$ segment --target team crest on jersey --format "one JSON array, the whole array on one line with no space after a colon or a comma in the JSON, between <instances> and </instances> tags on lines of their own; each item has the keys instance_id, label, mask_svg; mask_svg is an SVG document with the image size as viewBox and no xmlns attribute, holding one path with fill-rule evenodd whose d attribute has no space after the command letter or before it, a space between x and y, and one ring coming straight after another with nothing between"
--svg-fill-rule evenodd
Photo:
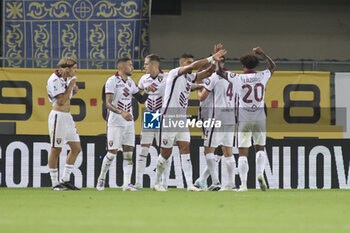
<instances>
[{"instance_id":1,"label":"team crest on jersey","mask_svg":"<svg viewBox=\"0 0 350 233\"><path fill-rule=\"evenodd\" d=\"M161 82L162 82L163 78L163 76L158 76L158 81Z\"/></svg>"},{"instance_id":2,"label":"team crest on jersey","mask_svg":"<svg viewBox=\"0 0 350 233\"><path fill-rule=\"evenodd\" d=\"M230 77L233 78L237 75L234 73L230 73Z\"/></svg>"},{"instance_id":3,"label":"team crest on jersey","mask_svg":"<svg viewBox=\"0 0 350 233\"><path fill-rule=\"evenodd\" d=\"M108 143L111 148L113 145L113 141L109 141Z\"/></svg>"},{"instance_id":4,"label":"team crest on jersey","mask_svg":"<svg viewBox=\"0 0 350 233\"><path fill-rule=\"evenodd\" d=\"M129 96L130 93L128 88L125 87L123 90L124 91L123 95L126 97Z\"/></svg>"},{"instance_id":5,"label":"team crest on jersey","mask_svg":"<svg viewBox=\"0 0 350 233\"><path fill-rule=\"evenodd\" d=\"M128 79L127 83L130 88L131 86L131 81L129 80Z\"/></svg>"},{"instance_id":6,"label":"team crest on jersey","mask_svg":"<svg viewBox=\"0 0 350 233\"><path fill-rule=\"evenodd\" d=\"M168 144L168 140L167 139L163 139L163 144L166 145Z\"/></svg>"},{"instance_id":7,"label":"team crest on jersey","mask_svg":"<svg viewBox=\"0 0 350 233\"><path fill-rule=\"evenodd\" d=\"M57 138L56 140L57 144L61 144L62 140L61 138Z\"/></svg>"},{"instance_id":8,"label":"team crest on jersey","mask_svg":"<svg viewBox=\"0 0 350 233\"><path fill-rule=\"evenodd\" d=\"M211 79L207 79L203 82L207 85L209 85L211 81L209 80Z\"/></svg>"}]
</instances>

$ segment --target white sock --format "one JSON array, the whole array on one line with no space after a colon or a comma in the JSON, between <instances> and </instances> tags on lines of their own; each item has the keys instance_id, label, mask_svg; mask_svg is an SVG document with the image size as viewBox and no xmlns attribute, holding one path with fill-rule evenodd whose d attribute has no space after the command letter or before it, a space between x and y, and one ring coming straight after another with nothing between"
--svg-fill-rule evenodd
<instances>
[{"instance_id":1,"label":"white sock","mask_svg":"<svg viewBox=\"0 0 350 233\"><path fill-rule=\"evenodd\" d=\"M99 177L99 179L105 179L106 177L106 175L113 161L116 157L116 154L115 154L108 152L107 153L104 158L102 163L101 170Z\"/></svg>"},{"instance_id":2,"label":"white sock","mask_svg":"<svg viewBox=\"0 0 350 233\"><path fill-rule=\"evenodd\" d=\"M216 172L218 178L219 176L219 163L221 160L223 156L215 155L214 154L215 157L217 166L216 165L215 170Z\"/></svg>"},{"instance_id":3,"label":"white sock","mask_svg":"<svg viewBox=\"0 0 350 233\"><path fill-rule=\"evenodd\" d=\"M219 180L218 178L217 169L218 171L217 166L216 160L214 154L215 153L209 153L205 155L206 160L208 169L210 172L213 184L217 184L221 182Z\"/></svg>"},{"instance_id":4,"label":"white sock","mask_svg":"<svg viewBox=\"0 0 350 233\"><path fill-rule=\"evenodd\" d=\"M52 183L52 187L53 187L59 184L58 177L58 169L56 168L50 168L49 171L50 171L50 175Z\"/></svg>"},{"instance_id":5,"label":"white sock","mask_svg":"<svg viewBox=\"0 0 350 233\"><path fill-rule=\"evenodd\" d=\"M229 156L231 157L223 157L222 160L225 165L227 169L228 175L228 185L233 187L235 186L235 182L234 178L235 178L234 174L235 174L236 163L235 159L233 155Z\"/></svg>"},{"instance_id":6,"label":"white sock","mask_svg":"<svg viewBox=\"0 0 350 233\"><path fill-rule=\"evenodd\" d=\"M156 179L155 184L159 184L160 182L160 178L161 178L164 171L166 167L167 161L167 160L163 158L161 154L158 157L157 166L156 175Z\"/></svg>"},{"instance_id":7,"label":"white sock","mask_svg":"<svg viewBox=\"0 0 350 233\"><path fill-rule=\"evenodd\" d=\"M202 180L207 181L208 177L210 176L210 172L208 166L206 166L204 170L200 176L199 179Z\"/></svg>"},{"instance_id":8,"label":"white sock","mask_svg":"<svg viewBox=\"0 0 350 233\"><path fill-rule=\"evenodd\" d=\"M256 154L256 166L257 176L262 175L263 175L263 174L265 167L265 152L263 151L258 151Z\"/></svg>"},{"instance_id":9,"label":"white sock","mask_svg":"<svg viewBox=\"0 0 350 233\"><path fill-rule=\"evenodd\" d=\"M239 156L238 163L238 169L242 187L247 187L247 177L249 169L248 161L246 156Z\"/></svg>"},{"instance_id":10,"label":"white sock","mask_svg":"<svg viewBox=\"0 0 350 233\"><path fill-rule=\"evenodd\" d=\"M132 158L133 152L123 152L123 170L124 174L123 183L123 187L127 187L131 182L131 178L133 167L133 163Z\"/></svg>"},{"instance_id":11,"label":"white sock","mask_svg":"<svg viewBox=\"0 0 350 233\"><path fill-rule=\"evenodd\" d=\"M147 147L141 147L141 152L138 156L136 160L136 180L135 185L141 187L141 186L143 183L143 176L147 161L147 157L149 150L149 148Z\"/></svg>"},{"instance_id":12,"label":"white sock","mask_svg":"<svg viewBox=\"0 0 350 233\"><path fill-rule=\"evenodd\" d=\"M67 164L66 163L64 168L62 180L64 182L70 181L70 175L74 167L74 163L73 165Z\"/></svg>"},{"instance_id":13,"label":"white sock","mask_svg":"<svg viewBox=\"0 0 350 233\"><path fill-rule=\"evenodd\" d=\"M165 169L162 176L162 183L163 187L167 188L168 186L168 181L170 174L171 164L171 160L170 158L172 157L169 157L166 163Z\"/></svg>"},{"instance_id":14,"label":"white sock","mask_svg":"<svg viewBox=\"0 0 350 233\"><path fill-rule=\"evenodd\" d=\"M185 176L186 184L187 182L187 187L189 187L193 185L192 170L192 166L191 161L190 154L181 154L181 160L182 168Z\"/></svg>"}]
</instances>

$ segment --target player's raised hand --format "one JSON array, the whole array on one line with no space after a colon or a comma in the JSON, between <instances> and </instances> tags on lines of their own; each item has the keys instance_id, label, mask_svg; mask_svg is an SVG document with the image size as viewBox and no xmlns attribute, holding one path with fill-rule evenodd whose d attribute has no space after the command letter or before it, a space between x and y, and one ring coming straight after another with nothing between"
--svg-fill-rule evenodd
<instances>
[{"instance_id":1,"label":"player's raised hand","mask_svg":"<svg viewBox=\"0 0 350 233\"><path fill-rule=\"evenodd\" d=\"M79 87L76 85L74 85L73 90L73 95L74 95L78 93Z\"/></svg>"},{"instance_id":2,"label":"player's raised hand","mask_svg":"<svg viewBox=\"0 0 350 233\"><path fill-rule=\"evenodd\" d=\"M225 55L227 52L225 49L222 49L220 50L212 56L215 61L219 61L223 59L221 57Z\"/></svg>"},{"instance_id":3,"label":"player's raised hand","mask_svg":"<svg viewBox=\"0 0 350 233\"><path fill-rule=\"evenodd\" d=\"M260 55L264 54L264 51L259 47L255 47L257 48L253 48L253 50L252 50L254 54L259 54Z\"/></svg>"},{"instance_id":4,"label":"player's raised hand","mask_svg":"<svg viewBox=\"0 0 350 233\"><path fill-rule=\"evenodd\" d=\"M131 114L127 112L123 111L121 114L123 118L127 121L132 121L133 118Z\"/></svg>"},{"instance_id":5,"label":"player's raised hand","mask_svg":"<svg viewBox=\"0 0 350 233\"><path fill-rule=\"evenodd\" d=\"M214 54L221 50L223 47L224 46L220 43L216 44L214 46Z\"/></svg>"},{"instance_id":6,"label":"player's raised hand","mask_svg":"<svg viewBox=\"0 0 350 233\"><path fill-rule=\"evenodd\" d=\"M151 85L148 86L144 89L148 92L152 91L153 92L156 90L155 87L154 87Z\"/></svg>"}]
</instances>

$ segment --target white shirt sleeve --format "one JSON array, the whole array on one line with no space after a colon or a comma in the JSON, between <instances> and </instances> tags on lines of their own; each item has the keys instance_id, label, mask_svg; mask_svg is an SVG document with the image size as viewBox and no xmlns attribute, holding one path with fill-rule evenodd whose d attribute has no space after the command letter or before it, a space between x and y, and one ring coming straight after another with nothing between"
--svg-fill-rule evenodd
<instances>
[{"instance_id":1,"label":"white shirt sleeve","mask_svg":"<svg viewBox=\"0 0 350 233\"><path fill-rule=\"evenodd\" d=\"M52 79L54 80L50 80L49 87L49 95L53 98L59 95L60 94L66 93L65 92L66 90L64 82L63 84L60 79Z\"/></svg>"},{"instance_id":2,"label":"white shirt sleeve","mask_svg":"<svg viewBox=\"0 0 350 233\"><path fill-rule=\"evenodd\" d=\"M261 71L261 72L263 76L264 81L265 80L267 80L271 77L271 73L269 69L265 69L267 70Z\"/></svg>"},{"instance_id":3,"label":"white shirt sleeve","mask_svg":"<svg viewBox=\"0 0 350 233\"><path fill-rule=\"evenodd\" d=\"M139 81L138 86L139 89L144 90L145 88L143 83L144 77L143 75Z\"/></svg>"},{"instance_id":4,"label":"white shirt sleeve","mask_svg":"<svg viewBox=\"0 0 350 233\"><path fill-rule=\"evenodd\" d=\"M208 91L212 91L214 89L216 81L217 80L215 76L212 76L210 77L204 81L205 87Z\"/></svg>"},{"instance_id":5,"label":"white shirt sleeve","mask_svg":"<svg viewBox=\"0 0 350 233\"><path fill-rule=\"evenodd\" d=\"M105 93L108 94L116 94L113 92L115 92L113 83L113 79L111 78L109 78L106 83L105 86Z\"/></svg>"},{"instance_id":6,"label":"white shirt sleeve","mask_svg":"<svg viewBox=\"0 0 350 233\"><path fill-rule=\"evenodd\" d=\"M238 74L237 73L233 73L229 71L226 71L226 76L228 80L228 81L233 83L234 81L234 79L238 78Z\"/></svg>"},{"instance_id":7,"label":"white shirt sleeve","mask_svg":"<svg viewBox=\"0 0 350 233\"><path fill-rule=\"evenodd\" d=\"M134 81L132 81L132 88L131 86L132 90L132 94L135 94L139 92L139 90Z\"/></svg>"}]
</instances>

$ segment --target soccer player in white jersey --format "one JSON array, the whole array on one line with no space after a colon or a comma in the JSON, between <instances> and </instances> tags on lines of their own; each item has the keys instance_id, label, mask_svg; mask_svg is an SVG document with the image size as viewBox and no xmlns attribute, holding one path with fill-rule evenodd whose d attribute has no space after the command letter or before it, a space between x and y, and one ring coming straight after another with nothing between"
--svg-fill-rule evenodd
<instances>
[{"instance_id":1,"label":"soccer player in white jersey","mask_svg":"<svg viewBox=\"0 0 350 233\"><path fill-rule=\"evenodd\" d=\"M146 111L161 111L164 96L166 79L168 75L167 71L165 73L160 70L160 57L155 54L151 54L146 57L144 63L144 67L146 74L142 76L139 82L138 86L141 91L145 90L147 87L152 86L155 90L148 92L148 98L145 103ZM159 146L159 130L155 129L141 129L141 153L137 156L136 161L136 177L135 188L141 190L142 186L142 181L150 146L155 139L158 146ZM162 180L163 186L167 184L168 173L166 171Z\"/></svg>"},{"instance_id":2,"label":"soccer player in white jersey","mask_svg":"<svg viewBox=\"0 0 350 233\"><path fill-rule=\"evenodd\" d=\"M106 175L113 161L116 157L119 148L123 148L123 170L124 174L123 181L123 191L138 191L130 184L133 166L133 162L132 158L135 141L135 137L134 122L132 114L132 96L141 103L144 103L148 96L147 94L141 95L134 81L130 77L134 69L132 61L130 58L122 58L117 61L118 72L107 80L105 87L106 102L106 106L108 110L107 119L107 142L108 150L103 160L100 175L99 175L96 187L98 191L103 191L105 186L105 181ZM153 87L148 87L147 90L152 91Z\"/></svg>"},{"instance_id":3,"label":"soccer player in white jersey","mask_svg":"<svg viewBox=\"0 0 350 233\"><path fill-rule=\"evenodd\" d=\"M234 118L235 93L233 85L234 84L214 73L205 81L205 87L203 91L198 94L199 101L202 101L208 98L211 92L210 99L208 99L210 108L208 110L208 118L220 120L222 124L220 128L210 127L205 129L204 148L204 152L206 159L208 169L209 169L213 184L211 189L218 189L221 185L218 176L216 159L214 155L215 148L221 145L224 155L222 160L227 169L228 175L228 183L223 185L219 191L233 191L235 187L234 177L236 165L236 162L232 151L234 136L235 116Z\"/></svg>"},{"instance_id":4,"label":"soccer player in white jersey","mask_svg":"<svg viewBox=\"0 0 350 233\"><path fill-rule=\"evenodd\" d=\"M237 82L237 91L239 96L238 117L238 144L239 150L238 169L241 181L241 185L239 191L247 191L247 177L249 168L247 159L249 148L251 145L251 138L253 138L256 154L256 165L257 177L261 190L265 191L267 187L263 174L265 166L265 159L266 155L264 150L266 142L266 115L264 109L264 101L266 84L275 70L276 66L272 59L264 53L260 47L253 48L253 54L249 54L241 57L240 61L243 67L244 74L237 74L228 72L224 73L221 69L218 73L222 76L226 77L230 82ZM268 64L268 68L260 72L257 72L253 69L259 64L259 60L256 54L260 55Z\"/></svg>"},{"instance_id":5,"label":"soccer player in white jersey","mask_svg":"<svg viewBox=\"0 0 350 233\"><path fill-rule=\"evenodd\" d=\"M220 183L218 179L218 164L220 161L223 154L222 147L226 152L227 158L223 160L226 166L229 165L228 170L232 172L233 177L229 176L229 180L233 180L230 185L226 184L222 187L221 191L231 191L235 185L234 178L236 163L233 159L234 165L232 168L231 163L230 148L220 146L224 144L222 139L226 136L232 138L233 131L231 132L224 132L228 135L222 135L225 133L218 129L211 131L211 128L203 128L203 133L206 144L210 141L207 140L211 138L214 143L211 143L211 147L205 146L205 152L204 150L207 165L199 177L195 182L195 186L204 190L208 189L210 191L216 191L220 190ZM218 75L213 73L211 77L201 80L206 85L200 90L198 90L198 98L200 101L199 118L203 121L213 118L218 119L217 116L221 110L226 109L226 105L230 105L227 109L224 114L228 114L229 124L227 125L228 121L224 122L225 127L230 127L234 126L234 121L235 117L233 113L234 100L233 99L235 94L233 86L228 81L221 78L221 76L218 81ZM212 177L212 185L207 189L207 179L211 173L215 173ZM224 56L219 64L223 70L227 70L224 67L225 58ZM227 144L229 145L233 144L233 140ZM228 102L225 98L226 95L229 99ZM212 147L218 144L220 145L216 147ZM223 46L219 43L220 48ZM223 109L220 105L224 105ZM216 143L220 141L221 139L221 143Z\"/></svg>"},{"instance_id":6,"label":"soccer player in white jersey","mask_svg":"<svg viewBox=\"0 0 350 233\"><path fill-rule=\"evenodd\" d=\"M184 173L188 191L201 191L201 190L193 186L192 175L192 167L190 155L190 133L188 128L181 129L174 127L170 127L170 130L166 130L164 122L170 122L176 123L172 120L179 122L186 122L186 114L189 96L192 84L196 79L201 80L211 75L213 71L213 64L207 69L201 72L192 75L192 70L202 67L204 64L220 60L220 57L226 54L226 50L221 50L209 58L193 62L193 58L184 58L182 64L184 65L170 71L167 80L164 101L162 109L161 130L160 135L161 153L158 158L157 167L157 174L154 186L154 190L159 191L165 191L163 187L160 184L160 179L166 167L168 158L170 157L174 143L176 142L181 155L182 168ZM176 114L176 118L171 116Z\"/></svg>"},{"instance_id":7,"label":"soccer player in white jersey","mask_svg":"<svg viewBox=\"0 0 350 233\"><path fill-rule=\"evenodd\" d=\"M49 159L49 163L50 175L52 183L52 190L80 190L70 183L70 176L74 166L76 159L81 150L80 139L72 116L70 112L70 100L74 94L78 93L78 88L76 85L76 80L77 64L76 60L70 57L64 57L58 62L59 69L54 72L47 81L47 89L49 100L52 105L52 109L49 115L48 123L51 145L51 149ZM67 142L71 149L68 154L61 181L58 180L58 159L64 144L66 144Z\"/></svg>"}]
</instances>

